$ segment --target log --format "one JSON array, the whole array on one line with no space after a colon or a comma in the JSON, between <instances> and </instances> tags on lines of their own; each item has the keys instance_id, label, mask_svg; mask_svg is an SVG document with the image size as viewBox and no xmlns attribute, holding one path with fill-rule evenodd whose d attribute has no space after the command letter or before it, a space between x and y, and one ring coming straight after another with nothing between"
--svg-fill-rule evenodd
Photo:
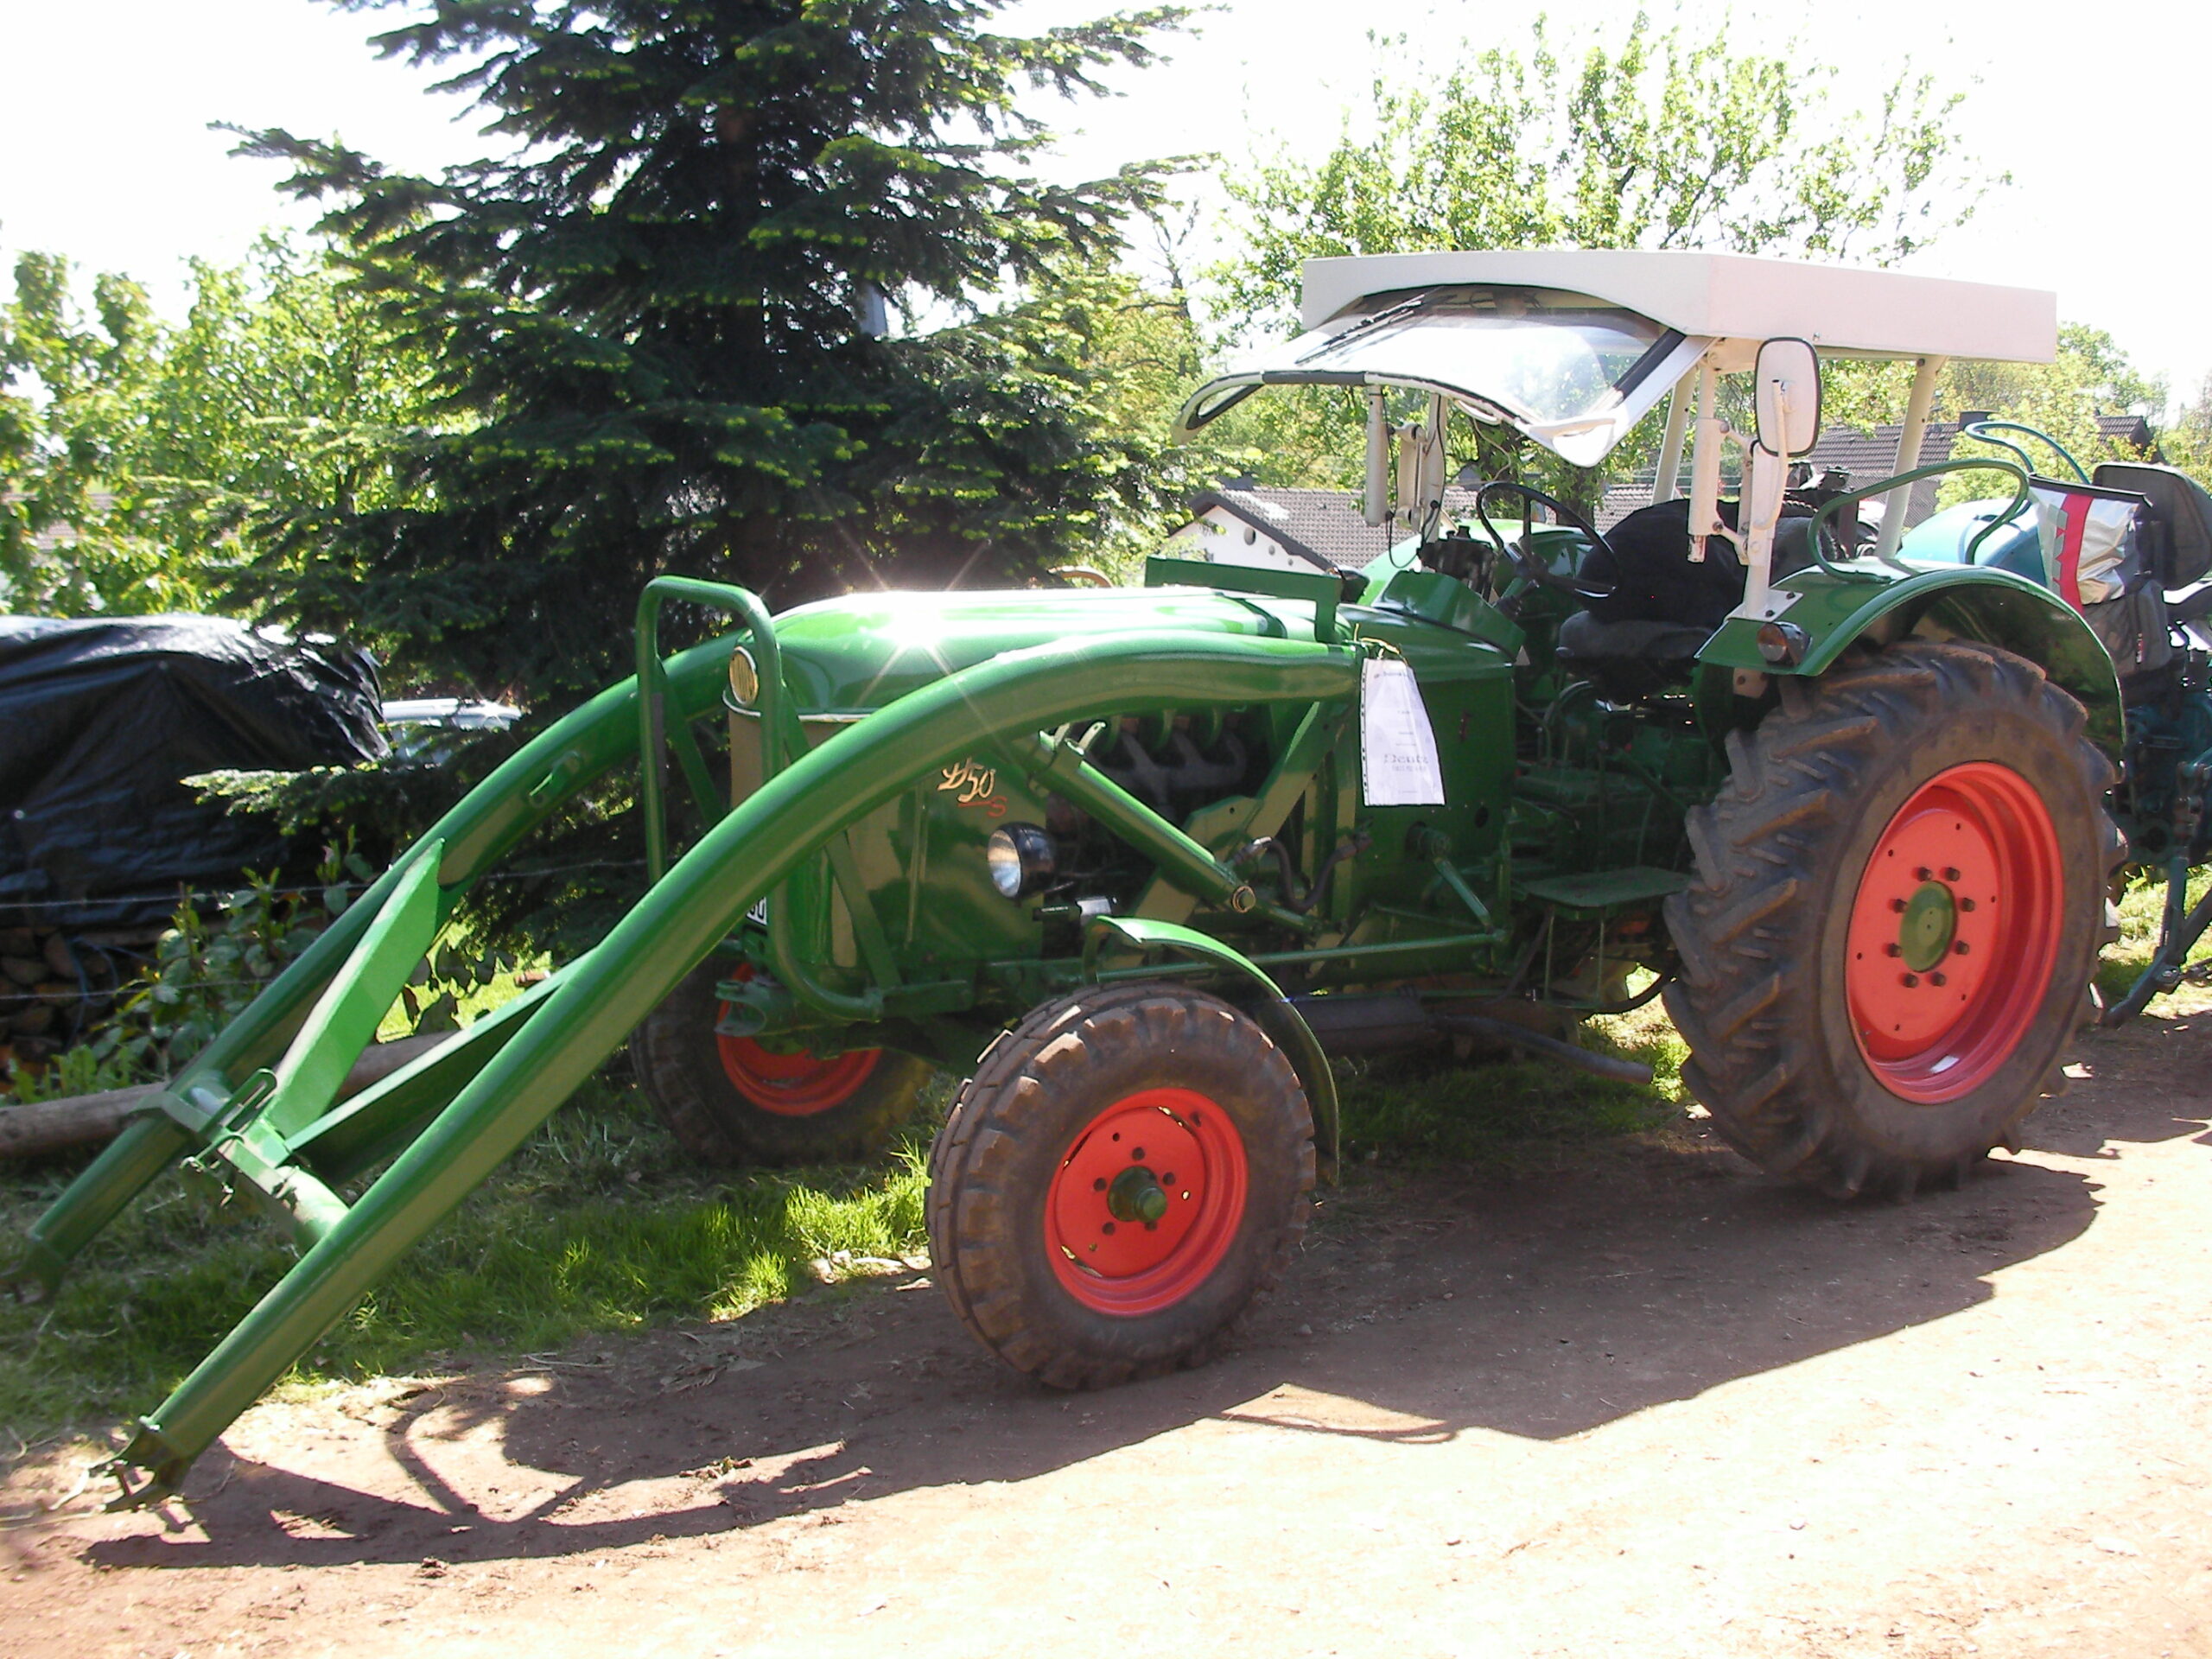
<instances>
[{"instance_id":1,"label":"log","mask_svg":"<svg viewBox=\"0 0 2212 1659\"><path fill-rule=\"evenodd\" d=\"M0 1109L0 1159L31 1157L111 1140L119 1132L128 1116L156 1091L153 1084ZM350 1097L439 1046L457 1033L442 1033L416 1036L371 1046L361 1055L340 1089L340 1099Z\"/></svg>"}]
</instances>

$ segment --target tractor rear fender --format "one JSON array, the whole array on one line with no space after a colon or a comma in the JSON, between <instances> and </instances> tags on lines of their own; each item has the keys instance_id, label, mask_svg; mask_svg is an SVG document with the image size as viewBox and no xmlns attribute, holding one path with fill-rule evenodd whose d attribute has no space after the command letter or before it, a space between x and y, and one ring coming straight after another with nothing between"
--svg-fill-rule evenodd
<instances>
[{"instance_id":1,"label":"tractor rear fender","mask_svg":"<svg viewBox=\"0 0 2212 1659\"><path fill-rule=\"evenodd\" d=\"M2089 737L2115 761L2122 754L2124 727L2118 680L2110 657L2084 620L2050 590L2008 572L1980 567L1945 567L1891 580L1851 580L1812 569L1792 575L1772 589L1762 616L1731 616L1699 652L1700 661L1713 667L1810 677L1824 673L1854 643L1885 645L1907 637L1975 641L2000 646L2038 664L2052 681L2079 699L2088 712ZM1773 661L1760 649L1760 630L1766 621L1786 623L1791 632L1784 640L1795 660Z\"/></svg>"}]
</instances>

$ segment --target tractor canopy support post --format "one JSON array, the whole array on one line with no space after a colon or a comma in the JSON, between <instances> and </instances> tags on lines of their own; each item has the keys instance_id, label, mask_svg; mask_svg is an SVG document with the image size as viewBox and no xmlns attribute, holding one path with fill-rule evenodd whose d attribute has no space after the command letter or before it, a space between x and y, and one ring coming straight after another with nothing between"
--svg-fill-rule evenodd
<instances>
[{"instance_id":1,"label":"tractor canopy support post","mask_svg":"<svg viewBox=\"0 0 2212 1659\"><path fill-rule=\"evenodd\" d=\"M1910 391L1893 470L1898 475L1916 470L1938 382L1948 358L1932 356L1919 359ZM1876 556L1886 560L1894 555L1902 540L1910 498L1910 486L1904 486L1891 491L1885 499L1882 524L1875 551Z\"/></svg>"},{"instance_id":2,"label":"tractor canopy support post","mask_svg":"<svg viewBox=\"0 0 2212 1659\"><path fill-rule=\"evenodd\" d=\"M1652 501L1655 505L1673 500L1677 497L1679 474L1700 370L1695 365L1680 378L1669 397L1667 416L1654 476Z\"/></svg>"}]
</instances>

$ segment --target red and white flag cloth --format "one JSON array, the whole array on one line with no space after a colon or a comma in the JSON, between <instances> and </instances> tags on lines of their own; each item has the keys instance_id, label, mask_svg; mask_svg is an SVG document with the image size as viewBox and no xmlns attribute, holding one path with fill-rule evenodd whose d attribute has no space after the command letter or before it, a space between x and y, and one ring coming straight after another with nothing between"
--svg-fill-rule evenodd
<instances>
[{"instance_id":1,"label":"red and white flag cloth","mask_svg":"<svg viewBox=\"0 0 2212 1659\"><path fill-rule=\"evenodd\" d=\"M2100 488L2088 485L2037 478L2031 480L2050 586L2075 609L2124 596L2133 561L2135 513L2145 499L2139 494Z\"/></svg>"}]
</instances>

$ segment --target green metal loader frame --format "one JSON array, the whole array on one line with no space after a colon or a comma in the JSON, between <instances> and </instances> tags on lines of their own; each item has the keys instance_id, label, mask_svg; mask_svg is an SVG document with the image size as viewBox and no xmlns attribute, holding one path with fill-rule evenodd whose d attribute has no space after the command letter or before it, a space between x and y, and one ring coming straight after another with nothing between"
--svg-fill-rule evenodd
<instances>
[{"instance_id":1,"label":"green metal loader frame","mask_svg":"<svg viewBox=\"0 0 2212 1659\"><path fill-rule=\"evenodd\" d=\"M603 692L524 747L443 817L143 1110L37 1222L6 1280L20 1296L53 1295L74 1256L153 1179L176 1162L291 1224L302 1257L152 1414L107 1466L123 1487L111 1508L144 1507L175 1492L195 1458L569 1096L747 913L810 859L829 853L847 828L937 769L989 745L1103 816L1156 859L1165 877L1202 900L1253 904L1243 880L1178 828L1107 780L1053 734L1099 709L1145 715L1211 702L1319 704L1355 696L1363 647L1336 643L1329 619L1317 615L1314 641L1192 633L1106 634L1010 652L918 690L809 749L793 715L770 617L756 596L737 587L664 576L640 596L638 676ZM652 888L597 946L429 1053L340 1104L338 1088L467 890L565 802L630 759L639 759ZM756 662L764 741L761 786L726 814L689 724L717 709L733 651L742 643ZM878 986L849 998L816 985L772 924L772 961L797 995L848 1019L879 1019L892 998L912 1007L951 988ZM1122 948L1176 952L1274 988L1262 969L1194 929L1130 921L1112 930ZM659 607L671 599L717 607L739 620L741 630L662 660L655 643ZM671 746L709 827L669 864L662 755ZM1277 992L1271 1012L1324 1112L1334 1103L1317 1045ZM340 1189L385 1165L349 1204ZM1095 939L1084 970L1098 975Z\"/></svg>"}]
</instances>

